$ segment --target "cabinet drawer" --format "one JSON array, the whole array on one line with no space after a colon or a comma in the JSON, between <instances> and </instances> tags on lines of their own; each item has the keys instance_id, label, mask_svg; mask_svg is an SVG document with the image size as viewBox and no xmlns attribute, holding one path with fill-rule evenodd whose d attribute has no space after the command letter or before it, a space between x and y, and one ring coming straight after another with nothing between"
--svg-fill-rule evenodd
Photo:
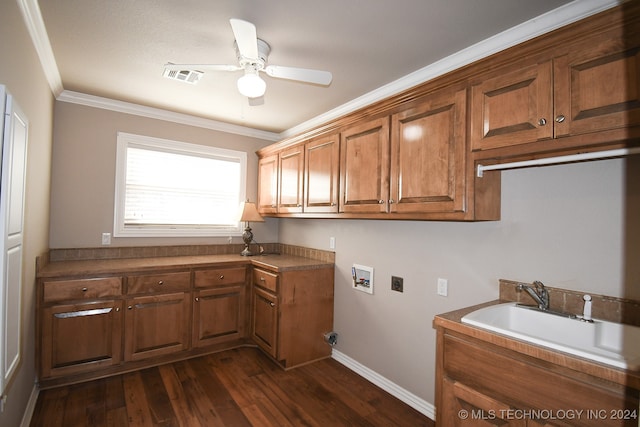
<instances>
[{"instance_id":1,"label":"cabinet drawer","mask_svg":"<svg viewBox=\"0 0 640 427\"><path fill-rule=\"evenodd\" d=\"M107 278L101 278L83 279L60 281L47 281L43 283L43 299L45 303L59 301L83 299L93 299L106 297L119 296L122 292L122 281L121 277L111 277Z\"/></svg>"},{"instance_id":2,"label":"cabinet drawer","mask_svg":"<svg viewBox=\"0 0 640 427\"><path fill-rule=\"evenodd\" d=\"M189 289L190 283L190 272L186 271L187 272L180 272L160 274L132 276L127 276L127 294L147 293L164 292L168 290L185 290Z\"/></svg>"},{"instance_id":3,"label":"cabinet drawer","mask_svg":"<svg viewBox=\"0 0 640 427\"><path fill-rule=\"evenodd\" d=\"M195 287L202 287L223 286L235 284L244 284L246 277L246 267L232 267L228 268L201 270L195 272Z\"/></svg>"},{"instance_id":4,"label":"cabinet drawer","mask_svg":"<svg viewBox=\"0 0 640 427\"><path fill-rule=\"evenodd\" d=\"M277 283L278 275L273 273L268 272L264 270L254 269L253 272L253 283L258 286L262 287L271 291L277 294Z\"/></svg>"}]
</instances>

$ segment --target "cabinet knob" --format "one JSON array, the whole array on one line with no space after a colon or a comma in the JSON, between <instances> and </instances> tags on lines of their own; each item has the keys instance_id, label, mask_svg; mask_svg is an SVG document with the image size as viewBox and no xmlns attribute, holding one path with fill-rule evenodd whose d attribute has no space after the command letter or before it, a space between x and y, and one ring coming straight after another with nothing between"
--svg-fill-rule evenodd
<instances>
[{"instance_id":1,"label":"cabinet knob","mask_svg":"<svg viewBox=\"0 0 640 427\"><path fill-rule=\"evenodd\" d=\"M223 280L224 279L224 275L220 275L219 278L219 280Z\"/></svg>"},{"instance_id":2,"label":"cabinet knob","mask_svg":"<svg viewBox=\"0 0 640 427\"><path fill-rule=\"evenodd\" d=\"M265 278L264 277L260 277L260 281L263 282L265 281Z\"/></svg>"},{"instance_id":3,"label":"cabinet knob","mask_svg":"<svg viewBox=\"0 0 640 427\"><path fill-rule=\"evenodd\" d=\"M386 202L383 200L379 200L378 202L379 204L383 204Z\"/></svg>"},{"instance_id":4,"label":"cabinet knob","mask_svg":"<svg viewBox=\"0 0 640 427\"><path fill-rule=\"evenodd\" d=\"M538 120L538 124L541 126L543 126L547 124L547 120L545 118L541 118Z\"/></svg>"},{"instance_id":5,"label":"cabinet knob","mask_svg":"<svg viewBox=\"0 0 640 427\"><path fill-rule=\"evenodd\" d=\"M393 204L394 202L393 198L392 200L391 198L389 201L389 204Z\"/></svg>"},{"instance_id":6,"label":"cabinet knob","mask_svg":"<svg viewBox=\"0 0 640 427\"><path fill-rule=\"evenodd\" d=\"M115 310L117 312L121 311L120 310L120 307L116 307Z\"/></svg>"},{"instance_id":7,"label":"cabinet knob","mask_svg":"<svg viewBox=\"0 0 640 427\"><path fill-rule=\"evenodd\" d=\"M161 279L159 282L158 280L158 285L163 285L164 283Z\"/></svg>"},{"instance_id":8,"label":"cabinet knob","mask_svg":"<svg viewBox=\"0 0 640 427\"><path fill-rule=\"evenodd\" d=\"M561 123L565 121L566 117L563 115L558 115L555 119L555 120L557 123Z\"/></svg>"},{"instance_id":9,"label":"cabinet knob","mask_svg":"<svg viewBox=\"0 0 640 427\"><path fill-rule=\"evenodd\" d=\"M196 297L195 300L197 302L199 302L199 297Z\"/></svg>"},{"instance_id":10,"label":"cabinet knob","mask_svg":"<svg viewBox=\"0 0 640 427\"><path fill-rule=\"evenodd\" d=\"M88 288L87 287L83 287L82 290L82 292L87 292Z\"/></svg>"},{"instance_id":11,"label":"cabinet knob","mask_svg":"<svg viewBox=\"0 0 640 427\"><path fill-rule=\"evenodd\" d=\"M132 310L133 307L130 305L126 308L129 310Z\"/></svg>"},{"instance_id":12,"label":"cabinet knob","mask_svg":"<svg viewBox=\"0 0 640 427\"><path fill-rule=\"evenodd\" d=\"M275 307L275 303L271 302L270 301L270 306L273 307Z\"/></svg>"}]
</instances>

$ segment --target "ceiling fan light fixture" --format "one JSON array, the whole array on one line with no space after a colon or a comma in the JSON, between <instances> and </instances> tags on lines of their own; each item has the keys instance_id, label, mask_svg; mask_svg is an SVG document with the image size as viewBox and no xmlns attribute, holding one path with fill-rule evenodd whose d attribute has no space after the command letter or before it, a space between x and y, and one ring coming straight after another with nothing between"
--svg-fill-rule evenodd
<instances>
[{"instance_id":1,"label":"ceiling fan light fixture","mask_svg":"<svg viewBox=\"0 0 640 427\"><path fill-rule=\"evenodd\" d=\"M246 69L244 75L238 79L237 84L238 89L241 94L249 98L257 98L263 96L266 90L266 83L258 74L258 70Z\"/></svg>"}]
</instances>

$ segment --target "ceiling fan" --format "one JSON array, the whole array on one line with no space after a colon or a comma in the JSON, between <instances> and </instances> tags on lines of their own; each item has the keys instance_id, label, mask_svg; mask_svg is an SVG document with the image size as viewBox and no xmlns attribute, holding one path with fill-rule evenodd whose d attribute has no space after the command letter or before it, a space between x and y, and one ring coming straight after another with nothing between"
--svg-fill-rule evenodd
<instances>
[{"instance_id":1,"label":"ceiling fan","mask_svg":"<svg viewBox=\"0 0 640 427\"><path fill-rule=\"evenodd\" d=\"M165 64L164 76L196 84L204 72L200 70L223 71L244 71L244 75L238 79L237 86L240 93L249 98L250 103L263 96L266 90L266 83L260 76L261 71L272 77L326 86L332 82L332 74L326 71L271 65L266 65L271 46L257 37L256 27L252 23L238 19L229 19L235 38L234 44L239 65L197 64L177 64L169 63Z\"/></svg>"}]
</instances>

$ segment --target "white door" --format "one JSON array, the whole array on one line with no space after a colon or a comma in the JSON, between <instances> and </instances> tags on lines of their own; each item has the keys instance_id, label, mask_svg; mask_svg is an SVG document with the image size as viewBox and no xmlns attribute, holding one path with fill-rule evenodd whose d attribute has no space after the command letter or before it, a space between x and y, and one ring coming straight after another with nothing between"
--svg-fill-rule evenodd
<instances>
[{"instance_id":1,"label":"white door","mask_svg":"<svg viewBox=\"0 0 640 427\"><path fill-rule=\"evenodd\" d=\"M23 235L28 121L9 93L6 93L4 86L0 86L0 99L4 122L2 144L2 156L0 182L0 346L0 396L4 394L5 388L20 363L21 355L21 308Z\"/></svg>"}]
</instances>

